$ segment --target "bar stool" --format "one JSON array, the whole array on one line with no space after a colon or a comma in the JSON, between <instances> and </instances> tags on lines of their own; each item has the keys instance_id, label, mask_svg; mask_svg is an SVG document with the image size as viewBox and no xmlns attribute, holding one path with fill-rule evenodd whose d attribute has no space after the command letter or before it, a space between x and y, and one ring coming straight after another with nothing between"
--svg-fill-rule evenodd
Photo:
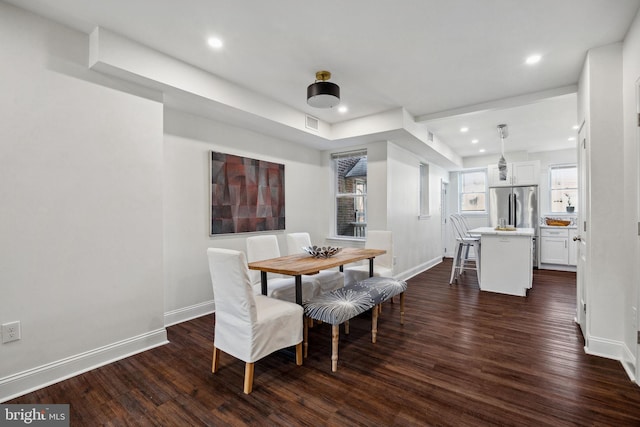
<instances>
[{"instance_id":1,"label":"bar stool","mask_svg":"<svg viewBox=\"0 0 640 427\"><path fill-rule=\"evenodd\" d=\"M469 230L463 217L457 214L450 215L450 221L456 240L456 244L450 280L450 284L457 280L458 276L464 273L465 268L476 270L479 285L480 283L480 260L481 254L480 241L480 237L469 233ZM469 258L469 251L472 246L474 249L475 259Z\"/></svg>"}]
</instances>

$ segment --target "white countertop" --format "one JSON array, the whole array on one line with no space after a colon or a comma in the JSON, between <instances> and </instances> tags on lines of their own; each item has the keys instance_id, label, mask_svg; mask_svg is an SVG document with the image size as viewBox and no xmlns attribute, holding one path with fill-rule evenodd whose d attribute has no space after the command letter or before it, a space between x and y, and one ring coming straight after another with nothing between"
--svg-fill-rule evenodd
<instances>
[{"instance_id":1,"label":"white countertop","mask_svg":"<svg viewBox=\"0 0 640 427\"><path fill-rule=\"evenodd\" d=\"M528 236L533 237L535 234L535 228L518 228L514 231L499 231L492 227L480 227L471 230L468 232L475 234L499 235L520 236Z\"/></svg>"}]
</instances>

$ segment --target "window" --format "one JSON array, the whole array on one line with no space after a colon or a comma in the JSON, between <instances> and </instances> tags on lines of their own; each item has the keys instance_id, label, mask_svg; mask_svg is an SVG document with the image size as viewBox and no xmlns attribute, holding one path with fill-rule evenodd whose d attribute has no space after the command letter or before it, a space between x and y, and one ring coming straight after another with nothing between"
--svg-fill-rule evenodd
<instances>
[{"instance_id":1,"label":"window","mask_svg":"<svg viewBox=\"0 0 640 427\"><path fill-rule=\"evenodd\" d=\"M335 177L336 205L336 214L335 231L337 236L365 237L367 217L366 210L367 180L367 158L366 151L358 151L354 152L333 154L332 158Z\"/></svg>"},{"instance_id":2,"label":"window","mask_svg":"<svg viewBox=\"0 0 640 427\"><path fill-rule=\"evenodd\" d=\"M578 180L577 169L577 165L559 165L549 167L550 175L550 200L551 212L555 213L566 212L574 212L578 201L578 190L577 186Z\"/></svg>"},{"instance_id":3,"label":"window","mask_svg":"<svg viewBox=\"0 0 640 427\"><path fill-rule=\"evenodd\" d=\"M430 213L429 208L429 165L421 163L420 166L420 216L429 216Z\"/></svg>"},{"instance_id":4,"label":"window","mask_svg":"<svg viewBox=\"0 0 640 427\"><path fill-rule=\"evenodd\" d=\"M482 170L473 170L469 171L464 171L460 173L460 212L486 212L486 207L485 201L486 197L486 171Z\"/></svg>"}]
</instances>

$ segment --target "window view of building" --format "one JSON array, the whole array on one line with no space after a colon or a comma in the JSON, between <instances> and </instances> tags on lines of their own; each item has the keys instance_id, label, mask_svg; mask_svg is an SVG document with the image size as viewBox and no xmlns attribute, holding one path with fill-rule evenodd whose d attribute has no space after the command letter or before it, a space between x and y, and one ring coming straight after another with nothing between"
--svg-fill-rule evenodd
<instances>
[{"instance_id":1,"label":"window view of building","mask_svg":"<svg viewBox=\"0 0 640 427\"><path fill-rule=\"evenodd\" d=\"M366 150L348 153L334 154L332 157L334 164L336 187L336 236L366 237L366 229L367 161Z\"/></svg>"},{"instance_id":2,"label":"window view of building","mask_svg":"<svg viewBox=\"0 0 640 427\"><path fill-rule=\"evenodd\" d=\"M552 166L549 168L550 174L550 200L551 212L573 212L577 211L578 193L578 177L576 165L562 165L560 166Z\"/></svg>"},{"instance_id":3,"label":"window view of building","mask_svg":"<svg viewBox=\"0 0 640 427\"><path fill-rule=\"evenodd\" d=\"M460 173L460 212L486 212L486 172L482 170L477 171L465 171Z\"/></svg>"}]
</instances>

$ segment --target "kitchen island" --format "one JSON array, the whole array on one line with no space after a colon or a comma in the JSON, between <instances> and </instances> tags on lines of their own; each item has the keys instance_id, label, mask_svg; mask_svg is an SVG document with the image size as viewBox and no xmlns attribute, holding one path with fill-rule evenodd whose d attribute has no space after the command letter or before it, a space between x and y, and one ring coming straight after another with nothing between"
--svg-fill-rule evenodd
<instances>
[{"instance_id":1,"label":"kitchen island","mask_svg":"<svg viewBox=\"0 0 640 427\"><path fill-rule=\"evenodd\" d=\"M526 296L527 290L532 287L533 273L533 238L536 231L532 228L517 228L506 231L498 230L492 227L481 227L469 231L481 236L480 244L481 258L480 290L519 296Z\"/></svg>"}]
</instances>

